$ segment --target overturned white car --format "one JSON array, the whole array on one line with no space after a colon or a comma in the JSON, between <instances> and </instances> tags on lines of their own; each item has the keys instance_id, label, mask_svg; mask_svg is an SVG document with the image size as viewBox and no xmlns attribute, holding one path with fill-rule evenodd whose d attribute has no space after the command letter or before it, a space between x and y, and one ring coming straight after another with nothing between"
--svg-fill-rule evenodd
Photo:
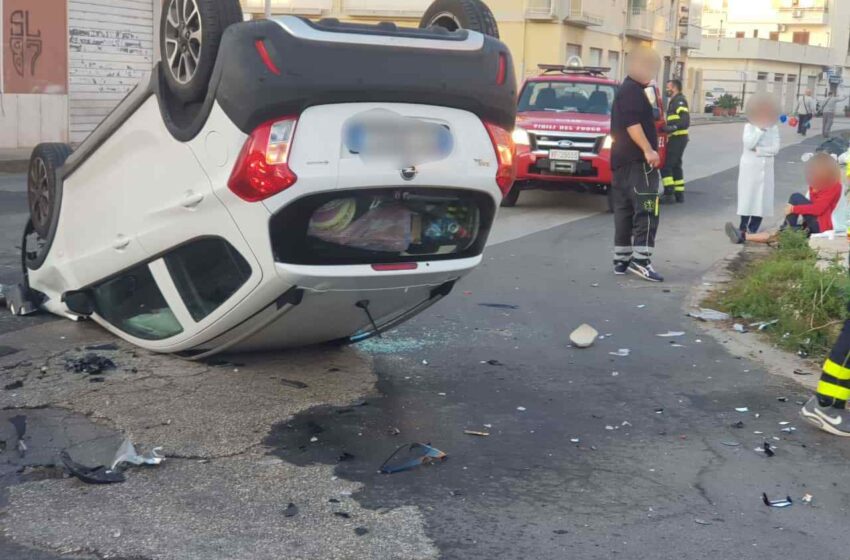
<instances>
[{"instance_id":1,"label":"overturned white car","mask_svg":"<svg viewBox=\"0 0 850 560\"><path fill-rule=\"evenodd\" d=\"M163 8L161 55L149 82L139 85L76 150L60 144L40 144L32 154L29 178L30 219L23 244L25 283L10 303L17 314L37 307L70 318L90 318L115 334L148 349L198 358L220 352L270 349L323 342L360 340L400 324L448 294L456 282L479 263L497 207L513 181L512 131L515 115L515 79L509 51L498 39L460 26L480 23L484 31L496 32L491 13L479 0L437 0L419 29L310 20L292 16L243 23L238 0L168 0Z\"/></svg>"}]
</instances>

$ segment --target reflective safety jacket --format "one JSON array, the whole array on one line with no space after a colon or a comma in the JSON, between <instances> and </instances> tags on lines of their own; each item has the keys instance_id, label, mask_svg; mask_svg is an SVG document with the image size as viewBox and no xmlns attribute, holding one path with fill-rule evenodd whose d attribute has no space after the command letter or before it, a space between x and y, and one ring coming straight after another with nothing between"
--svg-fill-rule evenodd
<instances>
[{"instance_id":1,"label":"reflective safety jacket","mask_svg":"<svg viewBox=\"0 0 850 560\"><path fill-rule=\"evenodd\" d=\"M690 124L689 107L685 97L682 93L678 93L669 99L667 109L667 113L666 117L671 137L687 135Z\"/></svg>"}]
</instances>

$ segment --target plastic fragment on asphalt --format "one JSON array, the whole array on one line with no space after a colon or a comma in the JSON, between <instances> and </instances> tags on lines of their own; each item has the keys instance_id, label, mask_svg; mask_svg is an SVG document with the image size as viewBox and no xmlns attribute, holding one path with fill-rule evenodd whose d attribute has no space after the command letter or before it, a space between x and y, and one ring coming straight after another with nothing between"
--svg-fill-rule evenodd
<instances>
[{"instance_id":1,"label":"plastic fragment on asphalt","mask_svg":"<svg viewBox=\"0 0 850 560\"><path fill-rule=\"evenodd\" d=\"M733 447L741 446L739 442L731 441L721 441L720 443L723 445Z\"/></svg>"},{"instance_id":2,"label":"plastic fragment on asphalt","mask_svg":"<svg viewBox=\"0 0 850 560\"><path fill-rule=\"evenodd\" d=\"M483 360L479 363L494 366L502 366L505 364L502 364L499 360L493 359L489 359L491 360Z\"/></svg>"},{"instance_id":3,"label":"plastic fragment on asphalt","mask_svg":"<svg viewBox=\"0 0 850 560\"><path fill-rule=\"evenodd\" d=\"M578 438L572 438L571 437L570 442L576 444L580 443L580 439Z\"/></svg>"},{"instance_id":4,"label":"plastic fragment on asphalt","mask_svg":"<svg viewBox=\"0 0 850 560\"><path fill-rule=\"evenodd\" d=\"M611 375L614 377L615 377L619 376L619 372L617 371L613 371Z\"/></svg>"},{"instance_id":5,"label":"plastic fragment on asphalt","mask_svg":"<svg viewBox=\"0 0 850 560\"><path fill-rule=\"evenodd\" d=\"M748 407L737 407L739 408L735 408L736 412L743 413L749 412L749 411Z\"/></svg>"},{"instance_id":6,"label":"plastic fragment on asphalt","mask_svg":"<svg viewBox=\"0 0 850 560\"><path fill-rule=\"evenodd\" d=\"M312 443L314 443L318 442L318 437L314 436L312 436L309 441Z\"/></svg>"},{"instance_id":7,"label":"plastic fragment on asphalt","mask_svg":"<svg viewBox=\"0 0 850 560\"><path fill-rule=\"evenodd\" d=\"M786 397L777 397L777 401L782 402L787 402L788 400L788 398Z\"/></svg>"},{"instance_id":8,"label":"plastic fragment on asphalt","mask_svg":"<svg viewBox=\"0 0 850 560\"><path fill-rule=\"evenodd\" d=\"M67 451L63 450L60 455L60 457L66 469L69 474L88 484L108 484L124 482L126 479L125 475L120 470L107 468L106 466L88 467L73 461Z\"/></svg>"},{"instance_id":9,"label":"plastic fragment on asphalt","mask_svg":"<svg viewBox=\"0 0 850 560\"><path fill-rule=\"evenodd\" d=\"M753 327L760 331L763 331L779 322L779 319L768 321L762 321L748 324L751 327Z\"/></svg>"},{"instance_id":10,"label":"plastic fragment on asphalt","mask_svg":"<svg viewBox=\"0 0 850 560\"><path fill-rule=\"evenodd\" d=\"M748 331L746 327L742 324L738 323L733 324L733 328L736 332L741 333L747 333Z\"/></svg>"},{"instance_id":11,"label":"plastic fragment on asphalt","mask_svg":"<svg viewBox=\"0 0 850 560\"><path fill-rule=\"evenodd\" d=\"M796 427L790 426L783 428L779 431L786 433L792 433L796 431Z\"/></svg>"},{"instance_id":12,"label":"plastic fragment on asphalt","mask_svg":"<svg viewBox=\"0 0 850 560\"><path fill-rule=\"evenodd\" d=\"M765 505L769 507L782 508L788 507L792 505L792 500L789 495L785 499L770 500L765 492L763 493L762 498Z\"/></svg>"},{"instance_id":13,"label":"plastic fragment on asphalt","mask_svg":"<svg viewBox=\"0 0 850 560\"><path fill-rule=\"evenodd\" d=\"M587 348L593 345L599 335L598 331L591 326L585 323L576 328L569 336L570 341L578 348Z\"/></svg>"},{"instance_id":14,"label":"plastic fragment on asphalt","mask_svg":"<svg viewBox=\"0 0 850 560\"><path fill-rule=\"evenodd\" d=\"M131 464L137 466L147 465L154 466L161 464L166 458L160 453L163 447L155 447L143 454L139 454L132 443L129 439L125 439L119 447L109 468L113 470L123 464Z\"/></svg>"},{"instance_id":15,"label":"plastic fragment on asphalt","mask_svg":"<svg viewBox=\"0 0 850 560\"><path fill-rule=\"evenodd\" d=\"M761 446L761 451L764 452L767 457L773 457L775 454L774 447L772 447L770 443L766 442L765 441L762 447Z\"/></svg>"},{"instance_id":16,"label":"plastic fragment on asphalt","mask_svg":"<svg viewBox=\"0 0 850 560\"><path fill-rule=\"evenodd\" d=\"M696 524L703 525L710 525L712 524L708 521L707 521L700 519L694 519L694 521Z\"/></svg>"},{"instance_id":17,"label":"plastic fragment on asphalt","mask_svg":"<svg viewBox=\"0 0 850 560\"><path fill-rule=\"evenodd\" d=\"M740 429L744 428L745 425L743 421L739 421L732 424L731 423L731 427L735 428Z\"/></svg>"},{"instance_id":18,"label":"plastic fragment on asphalt","mask_svg":"<svg viewBox=\"0 0 850 560\"><path fill-rule=\"evenodd\" d=\"M785 426L790 424L790 422L786 421L780 421L779 424L781 426Z\"/></svg>"},{"instance_id":19,"label":"plastic fragment on asphalt","mask_svg":"<svg viewBox=\"0 0 850 560\"><path fill-rule=\"evenodd\" d=\"M656 336L664 338L673 337L678 337L682 336L686 334L684 331L669 331L665 333L657 334Z\"/></svg>"},{"instance_id":20,"label":"plastic fragment on asphalt","mask_svg":"<svg viewBox=\"0 0 850 560\"><path fill-rule=\"evenodd\" d=\"M7 384L4 386L4 390L10 391L22 388L24 384L22 380L17 380L17 381Z\"/></svg>"},{"instance_id":21,"label":"plastic fragment on asphalt","mask_svg":"<svg viewBox=\"0 0 850 560\"><path fill-rule=\"evenodd\" d=\"M801 499L802 502L807 504L811 504L813 499L813 495L809 493L806 493Z\"/></svg>"},{"instance_id":22,"label":"plastic fragment on asphalt","mask_svg":"<svg viewBox=\"0 0 850 560\"><path fill-rule=\"evenodd\" d=\"M296 380L292 380L284 378L281 378L280 381L282 385L293 388L298 389L304 389L310 387L306 383Z\"/></svg>"},{"instance_id":23,"label":"plastic fragment on asphalt","mask_svg":"<svg viewBox=\"0 0 850 560\"><path fill-rule=\"evenodd\" d=\"M298 506L291 502L290 502L286 508L283 512L284 517L292 517L296 516L299 512Z\"/></svg>"},{"instance_id":24,"label":"plastic fragment on asphalt","mask_svg":"<svg viewBox=\"0 0 850 560\"><path fill-rule=\"evenodd\" d=\"M513 310L520 309L518 305L498 303L478 303L479 306L498 309L504 309Z\"/></svg>"},{"instance_id":25,"label":"plastic fragment on asphalt","mask_svg":"<svg viewBox=\"0 0 850 560\"><path fill-rule=\"evenodd\" d=\"M799 369L796 369L792 371L794 375L805 376L809 376L813 374L811 372L807 372Z\"/></svg>"},{"instance_id":26,"label":"plastic fragment on asphalt","mask_svg":"<svg viewBox=\"0 0 850 560\"><path fill-rule=\"evenodd\" d=\"M730 318L729 314L708 308L698 308L698 310L689 312L688 316L704 321L722 321L727 320Z\"/></svg>"},{"instance_id":27,"label":"plastic fragment on asphalt","mask_svg":"<svg viewBox=\"0 0 850 560\"><path fill-rule=\"evenodd\" d=\"M630 355L630 349L624 348L620 348L622 349L619 349L615 352L609 352L609 355L621 357L626 357Z\"/></svg>"},{"instance_id":28,"label":"plastic fragment on asphalt","mask_svg":"<svg viewBox=\"0 0 850 560\"><path fill-rule=\"evenodd\" d=\"M521 411L525 411L527 410L526 407L522 406L518 406L516 409L516 410Z\"/></svg>"},{"instance_id":29,"label":"plastic fragment on asphalt","mask_svg":"<svg viewBox=\"0 0 850 560\"><path fill-rule=\"evenodd\" d=\"M75 373L98 374L102 372L115 369L117 365L110 359L92 352L90 352L78 358L70 358L65 360L64 366L67 371L71 371Z\"/></svg>"},{"instance_id":30,"label":"plastic fragment on asphalt","mask_svg":"<svg viewBox=\"0 0 850 560\"><path fill-rule=\"evenodd\" d=\"M419 466L431 464L445 461L449 457L446 453L427 444L417 443L400 445L384 462L379 468L379 472L383 474L391 474L413 469Z\"/></svg>"},{"instance_id":31,"label":"plastic fragment on asphalt","mask_svg":"<svg viewBox=\"0 0 850 560\"><path fill-rule=\"evenodd\" d=\"M490 435L490 433L482 431L468 430L464 430L464 434L469 435L475 436L486 437Z\"/></svg>"}]
</instances>

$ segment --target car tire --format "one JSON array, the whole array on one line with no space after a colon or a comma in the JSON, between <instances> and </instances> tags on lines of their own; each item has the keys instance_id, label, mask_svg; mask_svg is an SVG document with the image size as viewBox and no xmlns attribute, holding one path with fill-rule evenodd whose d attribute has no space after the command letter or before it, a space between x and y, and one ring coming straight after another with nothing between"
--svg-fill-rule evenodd
<instances>
[{"instance_id":1,"label":"car tire","mask_svg":"<svg viewBox=\"0 0 850 560\"><path fill-rule=\"evenodd\" d=\"M170 92L179 100L185 103L198 102L206 96L222 36L225 30L230 24L243 21L243 16L239 0L165 0L163 5L160 26L160 48L162 72Z\"/></svg>"},{"instance_id":2,"label":"car tire","mask_svg":"<svg viewBox=\"0 0 850 560\"><path fill-rule=\"evenodd\" d=\"M500 204L501 207L515 207L517 203L518 199L520 195L521 189L518 183L515 183L512 187L510 191L504 196Z\"/></svg>"},{"instance_id":3,"label":"car tire","mask_svg":"<svg viewBox=\"0 0 850 560\"><path fill-rule=\"evenodd\" d=\"M482 0L435 0L427 10L420 21L419 28L440 27L453 31L461 28L479 32L499 39L498 25L495 18L489 7Z\"/></svg>"},{"instance_id":4,"label":"car tire","mask_svg":"<svg viewBox=\"0 0 850 560\"><path fill-rule=\"evenodd\" d=\"M48 238L54 220L54 216L58 209L58 181L57 172L73 150L67 144L57 143L43 143L36 146L31 155L28 171L27 182L27 193L30 216L34 231L43 238Z\"/></svg>"}]
</instances>

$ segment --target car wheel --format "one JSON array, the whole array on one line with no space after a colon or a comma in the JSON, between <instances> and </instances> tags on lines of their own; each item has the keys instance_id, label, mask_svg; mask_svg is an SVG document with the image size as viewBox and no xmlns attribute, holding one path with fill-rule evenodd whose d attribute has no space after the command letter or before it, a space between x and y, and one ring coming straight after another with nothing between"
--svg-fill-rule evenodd
<instances>
[{"instance_id":1,"label":"car wheel","mask_svg":"<svg viewBox=\"0 0 850 560\"><path fill-rule=\"evenodd\" d=\"M58 210L57 197L57 171L63 164L72 151L69 145L58 143L44 143L36 146L31 155L27 180L27 193L31 222L36 233L43 238L48 238L55 214Z\"/></svg>"},{"instance_id":2,"label":"car wheel","mask_svg":"<svg viewBox=\"0 0 850 560\"><path fill-rule=\"evenodd\" d=\"M521 190L519 184L515 183L512 187L510 191L504 196L499 206L506 207L515 207L519 198Z\"/></svg>"},{"instance_id":3,"label":"car wheel","mask_svg":"<svg viewBox=\"0 0 850 560\"><path fill-rule=\"evenodd\" d=\"M168 88L181 101L185 103L197 102L205 97L223 33L229 25L243 20L242 12L239 0L164 0L160 25L160 49L163 71Z\"/></svg>"},{"instance_id":4,"label":"car wheel","mask_svg":"<svg viewBox=\"0 0 850 560\"><path fill-rule=\"evenodd\" d=\"M435 0L424 14L419 24L419 28L442 27L452 31L460 29L467 29L497 38L499 38L498 26L495 18L489 7L480 0Z\"/></svg>"}]
</instances>

